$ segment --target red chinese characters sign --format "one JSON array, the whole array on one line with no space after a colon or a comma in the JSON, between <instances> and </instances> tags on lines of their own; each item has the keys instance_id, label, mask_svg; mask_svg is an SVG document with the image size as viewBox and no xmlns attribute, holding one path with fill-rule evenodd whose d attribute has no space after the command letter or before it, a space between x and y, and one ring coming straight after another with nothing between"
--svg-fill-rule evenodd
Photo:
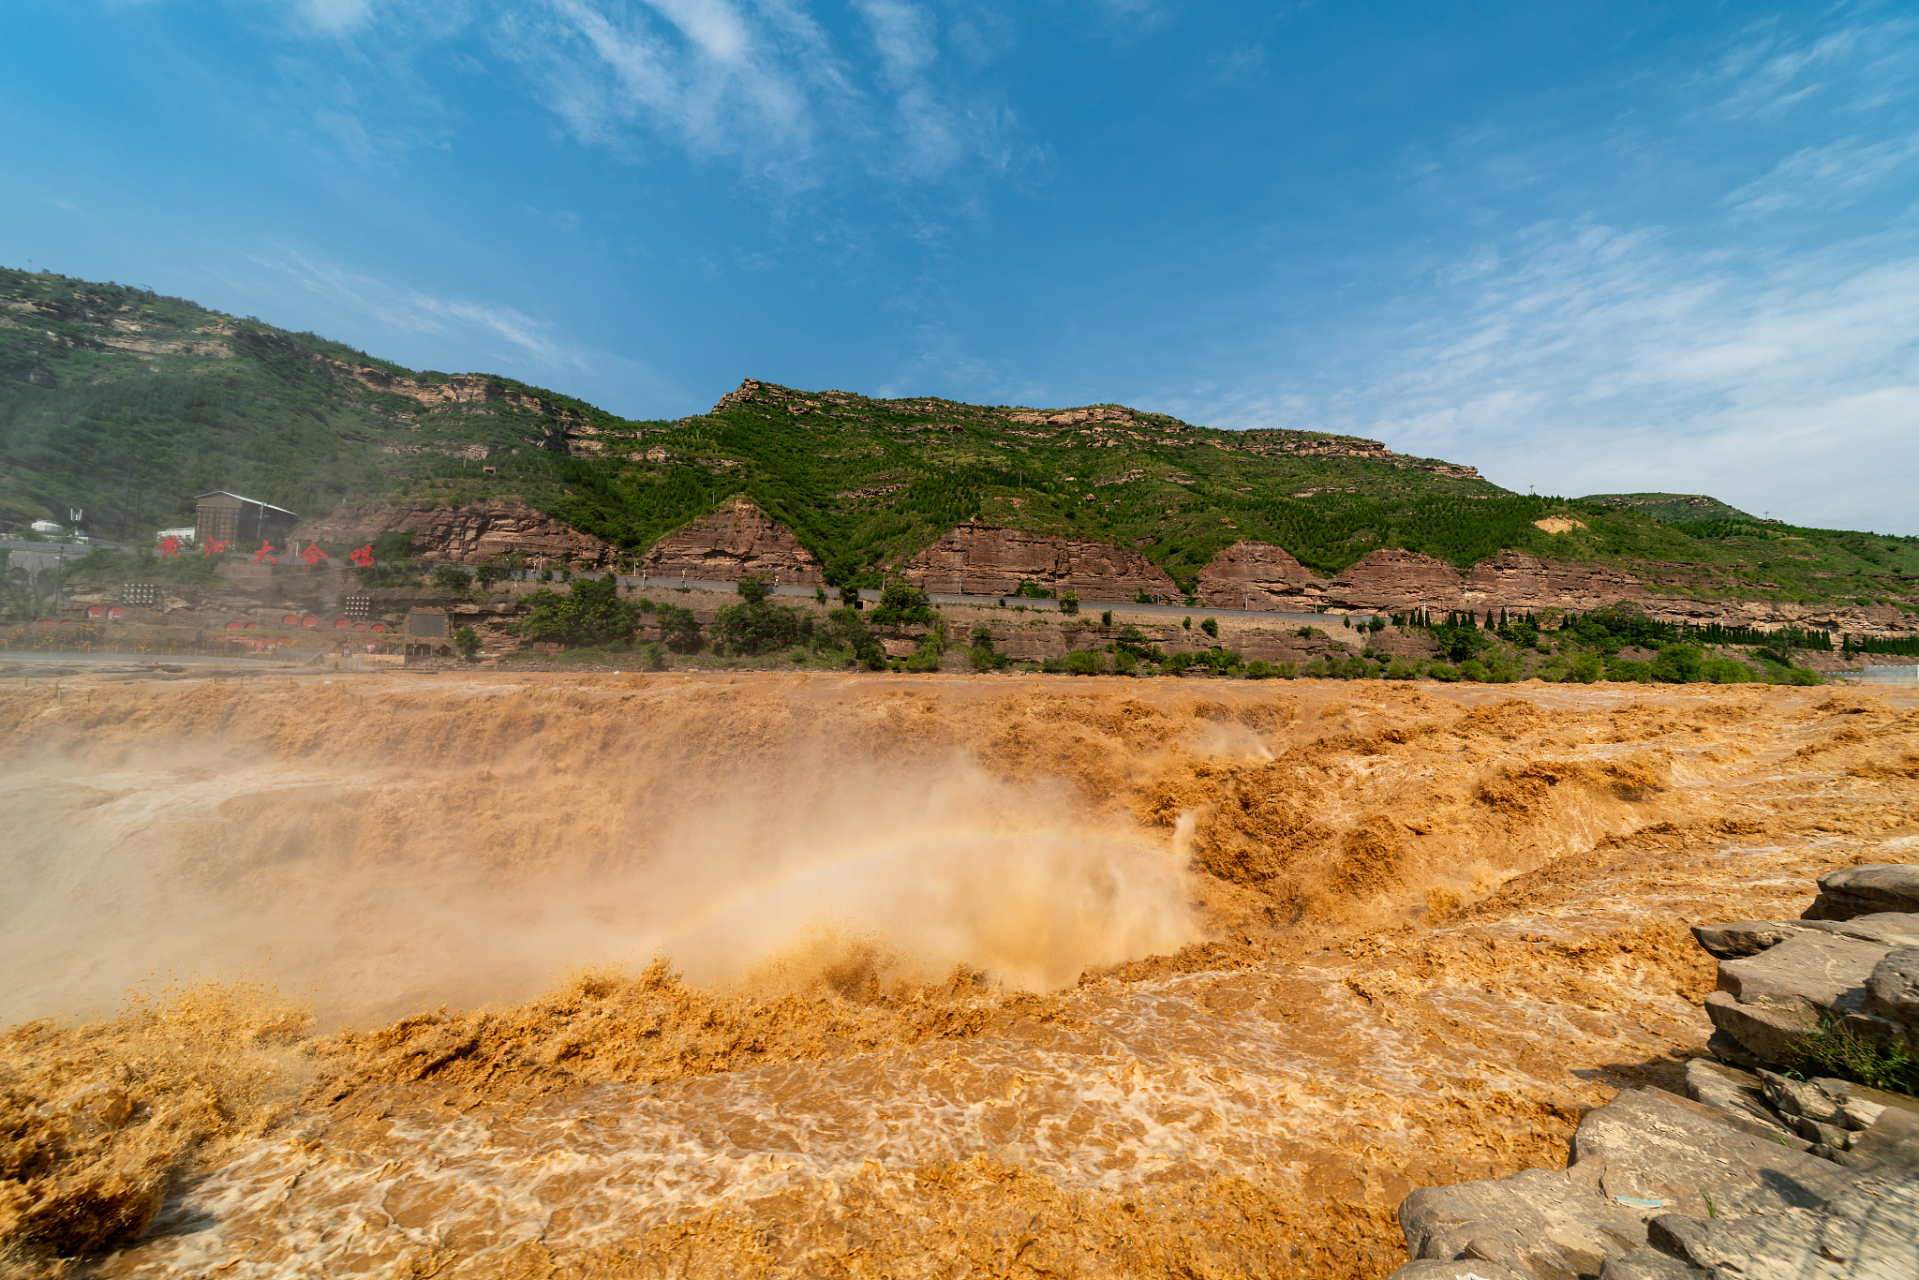
<instances>
[{"instance_id":1,"label":"red chinese characters sign","mask_svg":"<svg viewBox=\"0 0 1919 1280\"><path fill-rule=\"evenodd\" d=\"M350 554L350 558L355 566L362 569L374 567L375 563L375 558L372 552L370 544L354 550Z\"/></svg>"},{"instance_id":2,"label":"red chinese characters sign","mask_svg":"<svg viewBox=\"0 0 1919 1280\"><path fill-rule=\"evenodd\" d=\"M229 541L210 540L203 544L203 556L208 557L228 551L233 544Z\"/></svg>"},{"instance_id":3,"label":"red chinese characters sign","mask_svg":"<svg viewBox=\"0 0 1919 1280\"><path fill-rule=\"evenodd\" d=\"M269 541L263 540L261 547L252 557L252 563L259 563L278 564L277 559L272 553L275 549Z\"/></svg>"},{"instance_id":4,"label":"red chinese characters sign","mask_svg":"<svg viewBox=\"0 0 1919 1280\"><path fill-rule=\"evenodd\" d=\"M326 552L319 548L317 543L310 542L307 549L299 553L302 560L309 566L317 566L320 562L329 558Z\"/></svg>"},{"instance_id":5,"label":"red chinese characters sign","mask_svg":"<svg viewBox=\"0 0 1919 1280\"><path fill-rule=\"evenodd\" d=\"M156 549L160 552L161 558L177 558L182 544L178 537L170 536L161 540Z\"/></svg>"}]
</instances>

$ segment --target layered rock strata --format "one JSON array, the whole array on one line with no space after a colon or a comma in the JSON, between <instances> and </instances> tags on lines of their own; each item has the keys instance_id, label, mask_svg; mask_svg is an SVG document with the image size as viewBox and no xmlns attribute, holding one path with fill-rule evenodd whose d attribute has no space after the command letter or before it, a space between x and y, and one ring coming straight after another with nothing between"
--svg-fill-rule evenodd
<instances>
[{"instance_id":1,"label":"layered rock strata","mask_svg":"<svg viewBox=\"0 0 1919 1280\"><path fill-rule=\"evenodd\" d=\"M905 565L904 574L916 587L933 592L994 596L1014 594L1022 582L1031 582L1045 590L1074 590L1087 602L1135 601L1141 593L1171 600L1180 598L1179 589L1169 575L1137 551L1094 540L1056 538L974 521L956 527Z\"/></svg>"},{"instance_id":2,"label":"layered rock strata","mask_svg":"<svg viewBox=\"0 0 1919 1280\"><path fill-rule=\"evenodd\" d=\"M641 561L641 571L651 577L730 581L753 575L784 585L823 585L825 580L818 560L801 545L786 526L767 517L757 505L743 497L735 497L708 516L697 519L657 542Z\"/></svg>"},{"instance_id":3,"label":"layered rock strata","mask_svg":"<svg viewBox=\"0 0 1919 1280\"><path fill-rule=\"evenodd\" d=\"M415 556L428 562L473 565L494 556L518 553L532 560L597 569L613 565L618 548L560 520L516 503L493 501L458 508L368 504L341 508L303 522L293 530L293 540L360 543L392 529L412 532Z\"/></svg>"},{"instance_id":4,"label":"layered rock strata","mask_svg":"<svg viewBox=\"0 0 1919 1280\"><path fill-rule=\"evenodd\" d=\"M1888 1048L1919 1046L1919 867L1854 867L1822 877L1820 898L1800 921L1748 921L1694 929L1696 940L1719 960L1720 990L1707 1007L1718 1030L1709 1046L1717 1056L1689 1063L1685 1099L1656 1089L1628 1090L1583 1118L1573 1138L1569 1168L1413 1191L1397 1215L1413 1259L1392 1280L1435 1280L1468 1266L1483 1280L1708 1280L1759 1277L1892 1279L1919 1276L1919 1099L1839 1079L1789 1077L1807 1036L1839 1028Z\"/></svg>"}]
</instances>

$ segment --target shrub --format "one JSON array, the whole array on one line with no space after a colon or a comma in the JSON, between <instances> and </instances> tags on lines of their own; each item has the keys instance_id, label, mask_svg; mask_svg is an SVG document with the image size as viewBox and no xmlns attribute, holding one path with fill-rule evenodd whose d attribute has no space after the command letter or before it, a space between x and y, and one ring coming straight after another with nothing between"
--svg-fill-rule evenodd
<instances>
[{"instance_id":1,"label":"shrub","mask_svg":"<svg viewBox=\"0 0 1919 1280\"><path fill-rule=\"evenodd\" d=\"M1426 674L1435 680L1443 682L1457 682L1461 677L1461 673L1456 667L1436 661L1428 664Z\"/></svg>"},{"instance_id":2,"label":"shrub","mask_svg":"<svg viewBox=\"0 0 1919 1280\"><path fill-rule=\"evenodd\" d=\"M873 635L858 611L851 608L843 608L832 611L824 624L816 627L812 638L815 649L841 649L850 651L855 661L863 664L871 670L881 670L886 664L884 649Z\"/></svg>"},{"instance_id":3,"label":"shrub","mask_svg":"<svg viewBox=\"0 0 1919 1280\"><path fill-rule=\"evenodd\" d=\"M1489 681L1490 674L1486 666L1476 659L1470 658L1459 664L1458 670L1460 679L1465 681L1485 683Z\"/></svg>"},{"instance_id":4,"label":"shrub","mask_svg":"<svg viewBox=\"0 0 1919 1280\"><path fill-rule=\"evenodd\" d=\"M1873 1088L1919 1096L1919 1053L1906 1046L1884 1047L1857 1034L1828 1014L1822 1014L1820 1030L1802 1039L1797 1047L1797 1066L1855 1081Z\"/></svg>"},{"instance_id":5,"label":"shrub","mask_svg":"<svg viewBox=\"0 0 1919 1280\"><path fill-rule=\"evenodd\" d=\"M676 653L687 654L696 652L702 647L703 639L701 629L692 611L686 608L663 603L658 610L659 615L660 641Z\"/></svg>"},{"instance_id":6,"label":"shrub","mask_svg":"<svg viewBox=\"0 0 1919 1280\"><path fill-rule=\"evenodd\" d=\"M440 565L431 570L430 579L432 584L444 589L463 593L471 588L473 578L469 571L459 565Z\"/></svg>"},{"instance_id":7,"label":"shrub","mask_svg":"<svg viewBox=\"0 0 1919 1280\"><path fill-rule=\"evenodd\" d=\"M620 600L615 586L604 581L582 580L565 597L549 590L536 591L529 599L530 610L519 626L520 634L532 640L554 642L565 645L604 644L629 639L638 627L638 610L632 603Z\"/></svg>"},{"instance_id":8,"label":"shrub","mask_svg":"<svg viewBox=\"0 0 1919 1280\"><path fill-rule=\"evenodd\" d=\"M1113 615L1111 610L1102 611L1101 618L1101 625L1108 627L1113 626Z\"/></svg>"},{"instance_id":9,"label":"shrub","mask_svg":"<svg viewBox=\"0 0 1919 1280\"><path fill-rule=\"evenodd\" d=\"M387 530L376 535L369 543L376 565L409 560L414 552L414 533L406 530Z\"/></svg>"},{"instance_id":10,"label":"shrub","mask_svg":"<svg viewBox=\"0 0 1919 1280\"><path fill-rule=\"evenodd\" d=\"M475 577L481 590L491 590L492 586L506 576L508 570L502 559L496 556L484 559L475 571Z\"/></svg>"},{"instance_id":11,"label":"shrub","mask_svg":"<svg viewBox=\"0 0 1919 1280\"><path fill-rule=\"evenodd\" d=\"M1604 674L1604 662L1597 653L1579 653L1571 657L1566 676L1564 681L1586 684L1597 682Z\"/></svg>"},{"instance_id":12,"label":"shrub","mask_svg":"<svg viewBox=\"0 0 1919 1280\"><path fill-rule=\"evenodd\" d=\"M1755 676L1752 668L1745 663L1733 658L1714 658L1704 662L1701 669L1703 679L1717 685L1753 682Z\"/></svg>"},{"instance_id":13,"label":"shrub","mask_svg":"<svg viewBox=\"0 0 1919 1280\"><path fill-rule=\"evenodd\" d=\"M1704 655L1702 650L1693 646L1674 643L1660 646L1657 657L1652 664L1652 674L1655 679L1666 682L1679 683L1695 682L1703 678Z\"/></svg>"},{"instance_id":14,"label":"shrub","mask_svg":"<svg viewBox=\"0 0 1919 1280\"><path fill-rule=\"evenodd\" d=\"M998 662L998 656L994 654L990 648L975 645L967 650L969 662L975 671L983 672L996 669Z\"/></svg>"},{"instance_id":15,"label":"shrub","mask_svg":"<svg viewBox=\"0 0 1919 1280\"><path fill-rule=\"evenodd\" d=\"M929 606L929 598L925 592L913 588L903 581L889 581L883 590L879 608L873 612L873 623L880 625L901 625L909 623L930 623L936 621L938 616Z\"/></svg>"},{"instance_id":16,"label":"shrub","mask_svg":"<svg viewBox=\"0 0 1919 1280\"><path fill-rule=\"evenodd\" d=\"M1202 620L1199 628L1211 638L1217 639L1219 632L1218 624L1216 619L1209 617Z\"/></svg>"},{"instance_id":17,"label":"shrub","mask_svg":"<svg viewBox=\"0 0 1919 1280\"><path fill-rule=\"evenodd\" d=\"M763 589L754 591L743 604L724 607L717 611L714 626L715 639L733 653L755 656L791 646L802 638L802 617L798 609L777 606L767 602Z\"/></svg>"},{"instance_id":18,"label":"shrub","mask_svg":"<svg viewBox=\"0 0 1919 1280\"><path fill-rule=\"evenodd\" d=\"M1062 612L1068 614L1077 614L1079 610L1080 598L1077 592L1072 590L1067 590L1060 595L1059 600Z\"/></svg>"},{"instance_id":19,"label":"shrub","mask_svg":"<svg viewBox=\"0 0 1919 1280\"><path fill-rule=\"evenodd\" d=\"M480 645L479 636L470 625L463 625L454 632L451 638L454 646L470 661L475 657Z\"/></svg>"},{"instance_id":20,"label":"shrub","mask_svg":"<svg viewBox=\"0 0 1919 1280\"><path fill-rule=\"evenodd\" d=\"M1100 674L1104 665L1101 655L1095 650L1076 650L1066 655L1064 662L1064 669L1072 674L1089 676Z\"/></svg>"},{"instance_id":21,"label":"shrub","mask_svg":"<svg viewBox=\"0 0 1919 1280\"><path fill-rule=\"evenodd\" d=\"M1124 675L1133 675L1137 668L1139 663L1138 657L1129 650L1122 648L1114 647L1112 654L1112 667L1115 674Z\"/></svg>"},{"instance_id":22,"label":"shrub","mask_svg":"<svg viewBox=\"0 0 1919 1280\"><path fill-rule=\"evenodd\" d=\"M934 671L939 668L944 651L943 639L937 629L920 638L916 651L903 662L904 669L909 672L922 673Z\"/></svg>"},{"instance_id":23,"label":"shrub","mask_svg":"<svg viewBox=\"0 0 1919 1280\"><path fill-rule=\"evenodd\" d=\"M1651 683L1653 670L1651 663L1627 659L1612 658L1606 661L1604 678L1609 681L1618 682Z\"/></svg>"},{"instance_id":24,"label":"shrub","mask_svg":"<svg viewBox=\"0 0 1919 1280\"><path fill-rule=\"evenodd\" d=\"M664 670L666 664L665 654L666 650L663 644L657 641L645 643L641 651L642 659L642 669L650 671Z\"/></svg>"},{"instance_id":25,"label":"shrub","mask_svg":"<svg viewBox=\"0 0 1919 1280\"><path fill-rule=\"evenodd\" d=\"M1387 668L1385 674L1385 678L1393 680L1413 680L1418 678L1419 672L1417 667L1403 658L1393 658Z\"/></svg>"},{"instance_id":26,"label":"shrub","mask_svg":"<svg viewBox=\"0 0 1919 1280\"><path fill-rule=\"evenodd\" d=\"M981 624L975 626L970 637L973 647L985 649L988 653L992 653L994 641L991 627Z\"/></svg>"},{"instance_id":27,"label":"shrub","mask_svg":"<svg viewBox=\"0 0 1919 1280\"><path fill-rule=\"evenodd\" d=\"M764 603L768 593L767 588L763 580L756 576L741 577L736 584L736 591L746 604L753 605Z\"/></svg>"},{"instance_id":28,"label":"shrub","mask_svg":"<svg viewBox=\"0 0 1919 1280\"><path fill-rule=\"evenodd\" d=\"M1116 652L1126 652L1137 660L1165 663L1165 654L1155 645L1151 644L1137 627L1129 624L1121 629L1113 644Z\"/></svg>"},{"instance_id":29,"label":"shrub","mask_svg":"<svg viewBox=\"0 0 1919 1280\"><path fill-rule=\"evenodd\" d=\"M1462 663L1489 647L1492 641L1485 633L1476 629L1460 626L1437 626L1430 629L1428 633L1437 647L1438 654L1451 663Z\"/></svg>"}]
</instances>

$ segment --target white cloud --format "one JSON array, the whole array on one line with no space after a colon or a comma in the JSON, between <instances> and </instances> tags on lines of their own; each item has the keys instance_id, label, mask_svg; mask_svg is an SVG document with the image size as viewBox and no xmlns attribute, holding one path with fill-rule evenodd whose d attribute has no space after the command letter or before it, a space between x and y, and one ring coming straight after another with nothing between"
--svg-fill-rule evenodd
<instances>
[{"instance_id":1,"label":"white cloud","mask_svg":"<svg viewBox=\"0 0 1919 1280\"><path fill-rule=\"evenodd\" d=\"M1217 425L1311 427L1374 436L1403 451L1473 463L1507 487L1572 494L1620 490L1700 491L1807 523L1919 533L1919 459L1909 447L1919 420L1919 247L1911 236L1855 241L1801 254L1687 252L1653 233L1572 222L1535 227L1507 250L1504 263L1453 308L1399 334L1376 334L1377 354L1342 385L1290 385L1192 406L1196 415Z\"/></svg>"},{"instance_id":2,"label":"white cloud","mask_svg":"<svg viewBox=\"0 0 1919 1280\"><path fill-rule=\"evenodd\" d=\"M1749 218L1793 208L1838 208L1851 203L1919 154L1919 132L1873 143L1853 136L1824 146L1805 148L1781 161L1768 174L1733 191L1723 201L1736 217Z\"/></svg>"},{"instance_id":3,"label":"white cloud","mask_svg":"<svg viewBox=\"0 0 1919 1280\"><path fill-rule=\"evenodd\" d=\"M314 30L330 34L339 34L355 30L368 21L373 12L373 0L295 0L294 7L299 17Z\"/></svg>"},{"instance_id":4,"label":"white cloud","mask_svg":"<svg viewBox=\"0 0 1919 1280\"><path fill-rule=\"evenodd\" d=\"M498 348L501 343L517 357L548 368L583 368L588 363L584 353L559 345L549 335L550 326L511 307L459 298L439 297L318 262L290 249L277 258L252 257L254 263L289 279L317 297L349 313L367 318L399 334L443 336L474 344L476 358L489 346Z\"/></svg>"}]
</instances>

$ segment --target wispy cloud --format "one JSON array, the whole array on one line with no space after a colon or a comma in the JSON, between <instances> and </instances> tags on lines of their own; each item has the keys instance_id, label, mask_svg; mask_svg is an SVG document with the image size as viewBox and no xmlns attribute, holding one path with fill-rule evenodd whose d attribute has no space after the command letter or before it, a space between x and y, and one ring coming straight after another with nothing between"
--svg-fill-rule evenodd
<instances>
[{"instance_id":1,"label":"wispy cloud","mask_svg":"<svg viewBox=\"0 0 1919 1280\"><path fill-rule=\"evenodd\" d=\"M1768 174L1731 192L1723 201L1737 218L1753 218L1793 208L1835 208L1847 206L1919 155L1919 132L1877 142L1851 137L1823 146L1805 148L1782 160Z\"/></svg>"},{"instance_id":2,"label":"wispy cloud","mask_svg":"<svg viewBox=\"0 0 1919 1280\"><path fill-rule=\"evenodd\" d=\"M1811 34L1772 20L1758 25L1723 54L1699 82L1719 116L1734 120L1774 120L1798 107L1816 103L1837 108L1867 109L1914 92L1915 51L1911 42L1919 23L1908 18L1846 22L1845 8L1867 12L1867 6L1841 6L1837 28Z\"/></svg>"},{"instance_id":3,"label":"wispy cloud","mask_svg":"<svg viewBox=\"0 0 1919 1280\"><path fill-rule=\"evenodd\" d=\"M278 256L250 258L256 265L270 270L329 303L401 334L444 336L474 345L476 356L502 344L517 357L552 369L583 368L588 364L586 353L560 345L551 335L551 326L508 306L452 297L439 297L312 260L294 250L282 250Z\"/></svg>"},{"instance_id":4,"label":"wispy cloud","mask_svg":"<svg viewBox=\"0 0 1919 1280\"><path fill-rule=\"evenodd\" d=\"M1919 472L1908 445L1919 404L1919 246L1912 238L1860 240L1798 255L1681 251L1653 232L1574 222L1533 227L1454 309L1395 335L1377 334L1379 356L1343 385L1293 383L1241 398L1218 396L1191 408L1219 425L1311 427L1383 437L1400 450L1476 463L1509 487L1576 493L1629 489L1709 489L1729 501L1813 522L1919 529L1910 500Z\"/></svg>"}]
</instances>

